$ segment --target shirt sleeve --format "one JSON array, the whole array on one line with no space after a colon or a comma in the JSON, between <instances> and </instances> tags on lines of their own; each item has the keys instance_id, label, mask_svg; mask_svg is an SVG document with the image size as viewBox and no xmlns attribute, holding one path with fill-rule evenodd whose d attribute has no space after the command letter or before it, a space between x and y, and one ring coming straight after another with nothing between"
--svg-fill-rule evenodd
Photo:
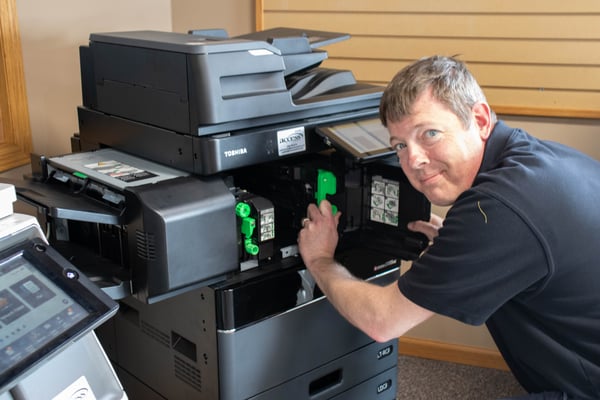
<instances>
[{"instance_id":1,"label":"shirt sleeve","mask_svg":"<svg viewBox=\"0 0 600 400\"><path fill-rule=\"evenodd\" d=\"M496 199L471 190L464 193L450 209L438 236L427 250L398 281L399 290L411 301L434 312L474 325L481 325L504 303L518 296L525 298L536 292L536 284L540 284L549 273L548 263L542 247L534 233L517 213Z\"/></svg>"}]
</instances>

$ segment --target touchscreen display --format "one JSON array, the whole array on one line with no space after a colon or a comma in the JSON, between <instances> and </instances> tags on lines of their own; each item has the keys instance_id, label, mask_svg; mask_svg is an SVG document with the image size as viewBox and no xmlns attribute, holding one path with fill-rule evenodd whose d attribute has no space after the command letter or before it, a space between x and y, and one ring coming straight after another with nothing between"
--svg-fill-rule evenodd
<instances>
[{"instance_id":1,"label":"touchscreen display","mask_svg":"<svg viewBox=\"0 0 600 400\"><path fill-rule=\"evenodd\" d=\"M52 340L65 332L88 316L88 312L23 257L22 253L18 253L10 257L0 260L0 375L32 354L39 351Z\"/></svg>"}]
</instances>

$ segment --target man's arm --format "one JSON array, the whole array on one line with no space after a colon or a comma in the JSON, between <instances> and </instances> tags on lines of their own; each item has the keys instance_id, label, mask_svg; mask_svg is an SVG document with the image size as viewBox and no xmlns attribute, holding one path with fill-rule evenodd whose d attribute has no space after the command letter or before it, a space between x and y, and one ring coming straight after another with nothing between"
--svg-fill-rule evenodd
<instances>
[{"instance_id":1,"label":"man's arm","mask_svg":"<svg viewBox=\"0 0 600 400\"><path fill-rule=\"evenodd\" d=\"M376 341L383 342L400 336L413 327L431 317L434 313L411 302L400 291L396 283L383 287L356 278L344 267L335 262L333 255L338 242L337 229L340 213L333 216L330 203L324 200L318 209L313 203L307 209L308 220L299 234L298 243L303 260L319 287L342 316Z\"/></svg>"}]
</instances>

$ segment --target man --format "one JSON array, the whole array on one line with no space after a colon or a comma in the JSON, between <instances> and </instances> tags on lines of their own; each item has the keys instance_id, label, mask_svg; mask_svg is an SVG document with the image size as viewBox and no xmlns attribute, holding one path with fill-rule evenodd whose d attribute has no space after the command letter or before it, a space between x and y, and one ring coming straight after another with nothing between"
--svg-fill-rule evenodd
<instances>
[{"instance_id":1,"label":"man","mask_svg":"<svg viewBox=\"0 0 600 400\"><path fill-rule=\"evenodd\" d=\"M399 336L437 313L474 325L485 323L514 375L534 399L600 399L600 263L597 249L600 245L600 162L559 144L539 140L496 119L476 81L461 61L451 58L436 56L420 60L399 72L385 90L380 104L380 117L390 134L390 143L396 151L403 171L413 186L424 194L433 204L450 207L445 220L435 216L429 222L417 221L409 224L409 229L425 233L433 242L397 283L382 287L357 279L334 260L340 214L333 215L328 201L307 207L307 220L298 238L300 252L304 262L319 286L339 312L353 324L377 341L385 341Z\"/></svg>"}]
</instances>

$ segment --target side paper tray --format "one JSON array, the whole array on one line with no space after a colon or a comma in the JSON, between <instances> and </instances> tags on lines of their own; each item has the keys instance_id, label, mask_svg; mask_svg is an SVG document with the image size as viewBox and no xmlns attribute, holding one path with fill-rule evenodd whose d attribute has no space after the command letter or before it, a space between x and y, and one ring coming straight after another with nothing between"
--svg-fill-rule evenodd
<instances>
[{"instance_id":1,"label":"side paper tray","mask_svg":"<svg viewBox=\"0 0 600 400\"><path fill-rule=\"evenodd\" d=\"M113 208L101 203L92 201L76 193L70 193L65 191L63 187L49 183L41 182L30 179L19 180L2 178L0 182L14 184L18 199L35 208L38 212L43 211L48 217L55 218L117 225L122 223L121 209ZM40 218L42 215L35 215L41 222L45 222L45 218Z\"/></svg>"},{"instance_id":2,"label":"side paper tray","mask_svg":"<svg viewBox=\"0 0 600 400\"><path fill-rule=\"evenodd\" d=\"M0 182L15 185L18 200L14 205L15 211L35 216L44 230L54 249L80 269L93 282L115 301L131 295L131 276L128 270L118 263L92 251L88 248L75 242L68 241L64 235L68 235L68 221L77 221L89 224L121 225L123 221L122 210L117 209L101 203L93 201L81 195L69 192L59 185L28 179L21 180L2 178Z\"/></svg>"},{"instance_id":3,"label":"side paper tray","mask_svg":"<svg viewBox=\"0 0 600 400\"><path fill-rule=\"evenodd\" d=\"M19 202L14 206L19 212L33 214L47 230L48 239L51 245L112 297L118 299L132 295L142 302L153 303L225 279L228 274L239 269L237 253L230 250L237 245L234 197L221 179L215 178L200 179L189 176L158 183L126 188L123 192L125 202L111 207L71 189L68 185L30 180L0 180L15 185Z\"/></svg>"}]
</instances>

